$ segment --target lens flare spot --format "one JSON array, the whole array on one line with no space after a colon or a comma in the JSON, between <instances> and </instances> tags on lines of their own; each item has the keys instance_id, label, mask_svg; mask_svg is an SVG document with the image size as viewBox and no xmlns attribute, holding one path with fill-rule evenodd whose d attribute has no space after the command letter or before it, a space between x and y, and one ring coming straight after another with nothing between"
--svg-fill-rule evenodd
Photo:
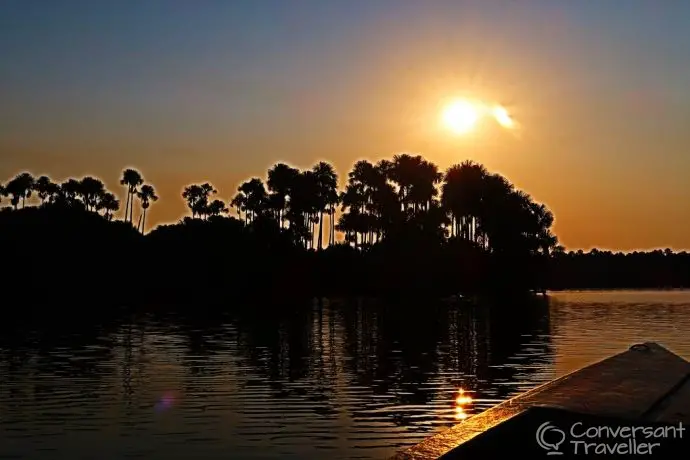
<instances>
[{"instance_id":1,"label":"lens flare spot","mask_svg":"<svg viewBox=\"0 0 690 460\"><path fill-rule=\"evenodd\" d=\"M492 113L495 119L499 124L505 128L512 128L515 126L515 122L504 107L500 106L497 106L492 109Z\"/></svg>"},{"instance_id":2,"label":"lens flare spot","mask_svg":"<svg viewBox=\"0 0 690 460\"><path fill-rule=\"evenodd\" d=\"M163 412L168 410L172 408L175 404L177 400L176 396L174 392L170 391L166 392L160 397L155 406L155 410L158 412Z\"/></svg>"}]
</instances>

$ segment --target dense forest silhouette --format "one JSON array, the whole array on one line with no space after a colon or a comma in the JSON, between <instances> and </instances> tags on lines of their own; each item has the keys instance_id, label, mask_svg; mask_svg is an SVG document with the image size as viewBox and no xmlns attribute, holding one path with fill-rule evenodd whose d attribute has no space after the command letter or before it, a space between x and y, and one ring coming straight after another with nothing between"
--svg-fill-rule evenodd
<instances>
[{"instance_id":1,"label":"dense forest silhouette","mask_svg":"<svg viewBox=\"0 0 690 460\"><path fill-rule=\"evenodd\" d=\"M566 252L552 232L553 213L503 177L469 160L443 171L423 157L403 154L376 163L356 161L341 190L335 168L324 161L305 171L280 162L269 169L266 179L252 178L241 184L232 200L223 201L211 183L190 184L180 193L190 212L176 224L158 226L145 234L147 215L158 198L154 187L136 169L124 169L120 180L124 193L124 203L95 177L72 178L60 183L24 171L0 186L0 241L3 247L0 274L7 291L16 290L38 302L65 297L76 302L82 298L120 304L185 302L204 299L208 305L236 297L385 295L404 296L420 294L433 296L499 294L571 288L649 288L690 286L690 254L667 250L626 254L600 251Z\"/></svg>"}]
</instances>

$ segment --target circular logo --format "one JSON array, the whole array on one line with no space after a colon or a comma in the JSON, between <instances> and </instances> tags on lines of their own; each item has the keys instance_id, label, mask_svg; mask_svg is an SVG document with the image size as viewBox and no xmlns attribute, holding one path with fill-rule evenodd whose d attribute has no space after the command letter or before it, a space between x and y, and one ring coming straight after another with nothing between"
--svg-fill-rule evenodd
<instances>
[{"instance_id":1,"label":"circular logo","mask_svg":"<svg viewBox=\"0 0 690 460\"><path fill-rule=\"evenodd\" d=\"M564 441L566 436L564 432L551 424L551 422L547 421L539 426L536 432L536 440L539 446L547 451L547 455L562 455L563 453L559 451L559 447Z\"/></svg>"}]
</instances>

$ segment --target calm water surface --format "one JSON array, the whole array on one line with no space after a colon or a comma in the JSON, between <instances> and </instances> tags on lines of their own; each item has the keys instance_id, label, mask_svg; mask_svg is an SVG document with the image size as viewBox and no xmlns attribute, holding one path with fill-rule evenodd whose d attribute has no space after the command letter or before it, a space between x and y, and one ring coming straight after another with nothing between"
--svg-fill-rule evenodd
<instances>
[{"instance_id":1,"label":"calm water surface","mask_svg":"<svg viewBox=\"0 0 690 460\"><path fill-rule=\"evenodd\" d=\"M654 340L690 358L690 291L678 292L575 292L552 294L549 304L520 315L508 315L505 311L521 311L522 305L503 305L500 309L417 305L418 314L402 313L403 307L362 304L314 304L293 315L266 312L219 318L137 316L90 326L3 326L0 338L0 458L56 459L145 457L151 459L192 458L255 459L283 458L384 459L398 450L527 389L643 341Z\"/></svg>"}]
</instances>

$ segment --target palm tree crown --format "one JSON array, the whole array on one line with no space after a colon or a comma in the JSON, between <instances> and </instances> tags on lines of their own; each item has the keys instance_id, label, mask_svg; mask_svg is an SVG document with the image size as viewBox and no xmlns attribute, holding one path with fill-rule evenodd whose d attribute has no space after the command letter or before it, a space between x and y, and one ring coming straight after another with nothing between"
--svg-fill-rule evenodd
<instances>
[{"instance_id":1,"label":"palm tree crown","mask_svg":"<svg viewBox=\"0 0 690 460\"><path fill-rule=\"evenodd\" d=\"M144 182L141 174L134 169L128 168L123 171L121 179L119 183L127 188L127 198L125 212L125 221L131 223L133 215L133 201L134 197L137 192L137 187Z\"/></svg>"}]
</instances>

